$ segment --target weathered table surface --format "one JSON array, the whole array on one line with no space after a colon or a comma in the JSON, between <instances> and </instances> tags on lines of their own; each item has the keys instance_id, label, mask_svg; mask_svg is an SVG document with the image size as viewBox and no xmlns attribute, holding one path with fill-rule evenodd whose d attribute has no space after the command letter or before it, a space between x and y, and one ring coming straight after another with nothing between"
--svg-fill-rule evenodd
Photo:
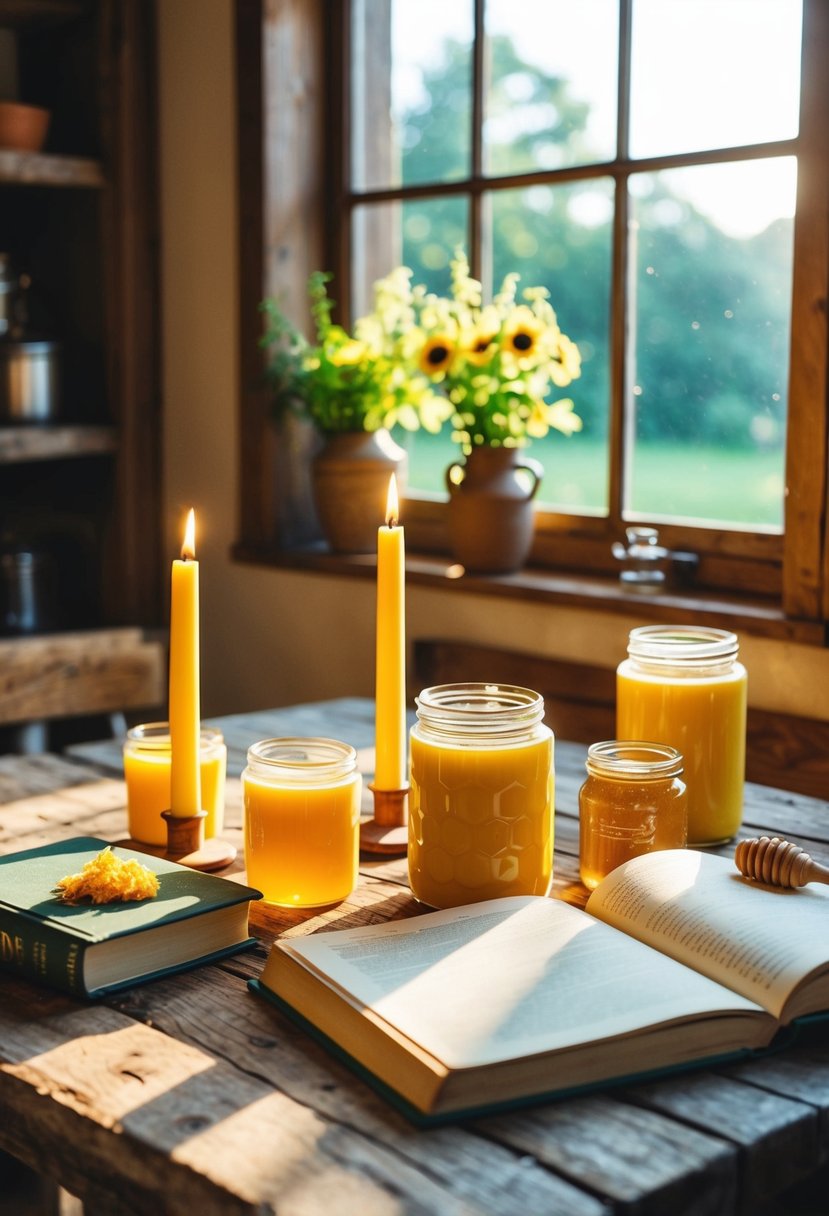
<instances>
[{"instance_id":1,"label":"weathered table surface","mask_svg":"<svg viewBox=\"0 0 829 1216\"><path fill-rule=\"evenodd\" d=\"M276 935L306 933L324 924L358 925L412 912L404 859L363 862L359 887L344 904L321 913L284 912L254 904L250 921L260 944L254 952L141 987L90 1006L4 976L0 982L0 1146L82 1196L89 1212L120 1215L319 1214L466 1213L598 1215L602 1213L758 1213L777 1194L822 1167L829 1156L829 1036L818 1037L768 1059L698 1072L641 1087L624 1088L431 1132L417 1131L286 1019L249 992L245 981L260 972L270 943ZM113 841L126 835L120 746L110 743L74 749L72 757L0 757L0 853L74 835L94 834ZM242 848L240 776L247 747L257 739L284 734L327 734L351 741L371 764L373 704L349 699L219 719L229 745L226 836ZM802 842L820 861L829 862L829 803L752 785L746 790L745 835L771 830ZM555 895L578 901L576 808L585 748L558 742Z\"/></svg>"}]
</instances>

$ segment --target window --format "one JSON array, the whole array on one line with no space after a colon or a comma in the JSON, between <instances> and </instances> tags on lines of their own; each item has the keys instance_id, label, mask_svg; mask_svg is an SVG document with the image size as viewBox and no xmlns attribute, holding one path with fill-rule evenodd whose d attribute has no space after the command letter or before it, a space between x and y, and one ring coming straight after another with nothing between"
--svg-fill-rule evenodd
<instances>
[{"instance_id":1,"label":"window","mask_svg":"<svg viewBox=\"0 0 829 1216\"><path fill-rule=\"evenodd\" d=\"M402 261L429 287L445 293L453 247L462 244L489 294L508 270L548 287L562 327L582 349L583 375L569 387L585 429L570 439L555 433L531 448L546 467L533 561L561 568L614 572L611 545L631 522L653 523L669 547L699 552L701 585L780 597L791 616L827 617L823 523L826 500L826 326L829 99L823 69L829 47L829 12L816 0L498 0L352 0L315 9L330 95L318 165L330 207L319 249L334 272L345 323L369 307L371 283ZM412 440L407 534L428 549L441 542L443 470L457 453L449 437L418 434Z\"/></svg>"}]
</instances>

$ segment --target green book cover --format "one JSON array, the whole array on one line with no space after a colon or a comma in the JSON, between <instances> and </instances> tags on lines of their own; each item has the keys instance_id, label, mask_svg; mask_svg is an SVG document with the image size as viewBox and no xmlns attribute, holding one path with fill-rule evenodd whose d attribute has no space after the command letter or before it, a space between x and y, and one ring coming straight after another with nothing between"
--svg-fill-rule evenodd
<instances>
[{"instance_id":1,"label":"green book cover","mask_svg":"<svg viewBox=\"0 0 829 1216\"><path fill-rule=\"evenodd\" d=\"M259 891L221 877L187 868L167 859L112 845L113 853L122 860L135 859L159 876L159 890L152 899L99 905L62 903L53 889L62 877L76 873L110 843L93 837L79 837L0 857L0 963L5 969L79 996L96 996L222 956L254 944L247 930L248 902L262 897Z\"/></svg>"}]
</instances>

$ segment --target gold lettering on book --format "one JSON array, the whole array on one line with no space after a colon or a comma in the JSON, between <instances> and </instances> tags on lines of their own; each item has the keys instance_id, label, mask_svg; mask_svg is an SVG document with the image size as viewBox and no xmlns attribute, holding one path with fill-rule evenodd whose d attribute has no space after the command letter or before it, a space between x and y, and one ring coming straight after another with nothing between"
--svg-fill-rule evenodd
<instances>
[{"instance_id":1,"label":"gold lettering on book","mask_svg":"<svg viewBox=\"0 0 829 1216\"><path fill-rule=\"evenodd\" d=\"M77 968L79 949L78 943L73 942L70 946L66 964L66 972L69 983L72 988L77 987Z\"/></svg>"},{"instance_id":2,"label":"gold lettering on book","mask_svg":"<svg viewBox=\"0 0 829 1216\"><path fill-rule=\"evenodd\" d=\"M23 938L18 935L12 935L5 931L0 931L0 957L3 962L13 962L20 966L23 966L25 954Z\"/></svg>"},{"instance_id":3,"label":"gold lettering on book","mask_svg":"<svg viewBox=\"0 0 829 1216\"><path fill-rule=\"evenodd\" d=\"M45 942L37 941L33 944L32 953L32 960L36 973L45 977L47 962L47 947Z\"/></svg>"}]
</instances>

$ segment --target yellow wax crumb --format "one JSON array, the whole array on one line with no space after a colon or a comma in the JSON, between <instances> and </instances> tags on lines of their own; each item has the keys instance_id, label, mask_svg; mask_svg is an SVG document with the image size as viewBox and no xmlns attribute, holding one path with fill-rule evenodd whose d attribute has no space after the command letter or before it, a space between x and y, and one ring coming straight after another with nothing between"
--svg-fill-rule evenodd
<instances>
[{"instance_id":1,"label":"yellow wax crumb","mask_svg":"<svg viewBox=\"0 0 829 1216\"><path fill-rule=\"evenodd\" d=\"M159 884L157 876L135 859L123 860L115 856L108 846L95 857L86 863L78 874L66 876L58 881L55 890L64 903L77 903L83 900L90 900L94 905L118 901L137 901L154 897L158 890Z\"/></svg>"}]
</instances>

